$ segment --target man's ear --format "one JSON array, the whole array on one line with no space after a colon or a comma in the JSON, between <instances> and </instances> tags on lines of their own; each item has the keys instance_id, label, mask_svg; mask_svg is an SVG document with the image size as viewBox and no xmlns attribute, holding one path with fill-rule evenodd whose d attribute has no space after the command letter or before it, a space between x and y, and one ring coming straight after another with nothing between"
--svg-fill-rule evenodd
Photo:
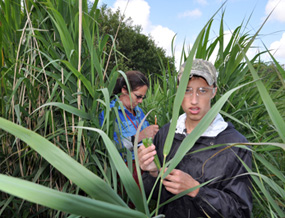
<instances>
[{"instance_id":1,"label":"man's ear","mask_svg":"<svg viewBox=\"0 0 285 218\"><path fill-rule=\"evenodd\" d=\"M213 94L211 98L212 100L214 98L217 92L217 87L215 87L213 91Z\"/></svg>"}]
</instances>

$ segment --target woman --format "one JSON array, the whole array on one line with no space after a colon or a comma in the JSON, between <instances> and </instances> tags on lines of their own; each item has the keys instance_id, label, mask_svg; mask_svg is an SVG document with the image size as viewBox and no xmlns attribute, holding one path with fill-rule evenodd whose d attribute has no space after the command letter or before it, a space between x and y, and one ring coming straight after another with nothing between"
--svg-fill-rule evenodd
<instances>
[{"instance_id":1,"label":"woman","mask_svg":"<svg viewBox=\"0 0 285 218\"><path fill-rule=\"evenodd\" d=\"M130 88L130 93L128 90L127 84L124 77L118 77L113 93L114 95L118 95L120 100L123 104L123 108L120 107L116 99L110 103L110 108L113 108L117 102L119 118L116 119L116 124L121 126L118 126L118 132L114 131L114 140L119 144L131 151L134 159L133 149L135 136L139 125L145 116L142 110L138 105L142 102L146 95L149 85L147 78L139 71L127 71L126 74ZM144 121L139 134L138 141L140 146L142 139L151 137L152 139L159 130L158 125L151 125L146 121ZM104 110L99 116L101 126L104 120Z\"/></svg>"}]
</instances>

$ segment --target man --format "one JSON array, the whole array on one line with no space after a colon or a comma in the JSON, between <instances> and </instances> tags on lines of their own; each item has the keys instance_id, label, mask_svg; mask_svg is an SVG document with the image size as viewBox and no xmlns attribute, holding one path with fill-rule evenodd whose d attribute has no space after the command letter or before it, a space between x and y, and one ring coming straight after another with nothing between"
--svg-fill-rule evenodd
<instances>
[{"instance_id":1,"label":"man","mask_svg":"<svg viewBox=\"0 0 285 218\"><path fill-rule=\"evenodd\" d=\"M162 203L179 193L213 179L214 181L189 193L178 199L167 204L160 208L160 214L165 214L166 218L199 217L250 217L252 206L252 198L250 188L250 181L248 176L244 175L247 171L239 159L240 157L251 168L251 152L247 149L236 147L225 149L226 145L193 153L193 152L216 144L237 143L242 143L247 142L246 138L237 131L231 123L226 123L219 113L208 128L195 143L189 154L185 155L181 161L177 166L163 181L163 187L160 199L160 203ZM211 99L213 99L217 91L217 84L216 69L210 62L196 58L193 62L189 80L182 103L182 107L185 113L178 118L175 135L170 153L167 157L167 161L172 159L184 138L193 131L200 121L211 108ZM149 194L158 175L158 171L154 162L154 155L157 153L161 163L163 159L163 149L170 124L168 123L160 129L154 139L153 145L147 148L141 146L138 150L138 155L140 167L144 171L143 178L146 193ZM185 64L181 68L178 75L178 83L181 78L184 70ZM152 197L157 197L158 184Z\"/></svg>"}]
</instances>

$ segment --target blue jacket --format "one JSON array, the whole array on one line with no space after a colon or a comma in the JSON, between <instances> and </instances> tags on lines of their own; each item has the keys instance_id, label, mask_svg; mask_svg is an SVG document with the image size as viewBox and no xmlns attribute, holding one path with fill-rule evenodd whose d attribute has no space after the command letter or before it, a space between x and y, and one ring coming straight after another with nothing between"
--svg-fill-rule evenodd
<instances>
[{"instance_id":1,"label":"blue jacket","mask_svg":"<svg viewBox=\"0 0 285 218\"><path fill-rule=\"evenodd\" d=\"M116 124L118 128L114 128L118 130L118 132L114 131L114 138L115 142L119 145L121 144L126 148L132 151L133 157L134 160L133 147L136 132L139 125L145 116L145 115L140 107L138 106L135 107L134 110L136 114L135 116L131 113L124 107L123 110L121 108L117 103L118 106L118 110L119 120L119 122L117 117L116 119ZM100 125L102 126L104 119L104 111L102 111L99 117ZM114 108L116 105L117 101L116 99L110 102L110 108ZM141 128L141 130L142 130L148 126L149 126L149 123L145 120ZM124 116L123 111L125 112L126 116ZM117 125L120 124L120 126Z\"/></svg>"}]
</instances>

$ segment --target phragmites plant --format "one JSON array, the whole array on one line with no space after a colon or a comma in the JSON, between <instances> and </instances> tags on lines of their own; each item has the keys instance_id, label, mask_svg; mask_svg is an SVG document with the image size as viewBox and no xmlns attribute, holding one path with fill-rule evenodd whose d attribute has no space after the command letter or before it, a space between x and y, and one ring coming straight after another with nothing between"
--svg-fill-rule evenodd
<instances>
[{"instance_id":1,"label":"phragmites plant","mask_svg":"<svg viewBox=\"0 0 285 218\"><path fill-rule=\"evenodd\" d=\"M0 160L0 217L71 217L75 216L90 217L164 217L157 213L161 202L151 202L145 195L141 176L136 158L140 189L133 179L131 166L126 164L112 138L114 131L117 107L110 109L111 94L117 78L120 74L125 75L120 69L120 60L126 57L117 50L116 35L102 34L100 22L100 10L97 6L98 0L88 4L86 0L73 1L55 0L42 1L26 0L0 1L0 79L1 83L0 104L0 139L1 145ZM258 60L261 53L250 59L245 54L253 44L266 20L254 35L242 32L242 25L235 29L228 44L224 46L223 23L223 15L220 24L219 35L212 40L209 39L214 16L203 27L190 51L182 50L181 63L187 60L190 67L194 58L210 59L217 48L218 52L214 65L219 72L218 83L219 94L214 99L215 103L205 118L183 142L178 151L178 155L169 162L164 161L160 167L171 169L175 168L181 159L191 148L217 113L221 113L227 119L235 123L238 129L249 140L253 154L253 168L247 172L252 176L253 209L252 217L284 217L285 193L284 189L285 109L285 72L269 51L265 50L272 57L272 64L263 63ZM177 118L181 111L177 105L181 105L186 86L185 81L177 87L177 72L173 71L169 64L164 64L161 57L157 57L161 66L161 74L149 78L151 84L142 106L144 112L152 111L146 119L154 123L156 113L159 127L172 120L164 149L164 156L168 155L173 139ZM103 110L107 111L103 125L99 126L98 115ZM110 69L110 59L113 54L114 60ZM129 153L125 160L130 161Z\"/></svg>"}]
</instances>

